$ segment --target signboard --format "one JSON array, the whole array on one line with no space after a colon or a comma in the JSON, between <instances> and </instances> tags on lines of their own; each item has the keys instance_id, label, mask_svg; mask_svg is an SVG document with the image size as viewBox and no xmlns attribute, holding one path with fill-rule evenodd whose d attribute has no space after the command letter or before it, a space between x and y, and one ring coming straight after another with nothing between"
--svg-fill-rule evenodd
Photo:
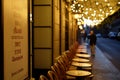
<instances>
[{"instance_id":1,"label":"signboard","mask_svg":"<svg viewBox=\"0 0 120 80\"><path fill-rule=\"evenodd\" d=\"M3 16L4 22L3 20L4 24L3 22L4 28L3 26L4 30L4 80L23 80L28 77L28 0L3 0Z\"/></svg>"}]
</instances>

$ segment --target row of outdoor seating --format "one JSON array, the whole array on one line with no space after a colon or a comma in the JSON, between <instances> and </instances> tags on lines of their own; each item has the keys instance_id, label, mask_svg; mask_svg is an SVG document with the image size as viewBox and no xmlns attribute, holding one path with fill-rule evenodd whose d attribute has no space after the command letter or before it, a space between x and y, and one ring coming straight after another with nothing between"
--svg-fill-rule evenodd
<instances>
[{"instance_id":1,"label":"row of outdoor seating","mask_svg":"<svg viewBox=\"0 0 120 80\"><path fill-rule=\"evenodd\" d=\"M57 58L57 62L56 62L52 65L50 70L48 71L47 76L41 75L40 76L39 80L84 80L82 79L86 80L90 79L92 74L91 72L92 70L92 64L89 62L89 55L87 53L87 52L79 52L76 50L81 49L80 51L82 51L82 49L86 50L87 49L83 47L79 47L82 46L77 43L79 42L75 42L70 48L69 50L62 53L63 54L58 57L60 58ZM78 57L78 54L80 54L85 55L83 53L85 53L86 56L87 54L88 56L88 57L80 57L80 55ZM85 62L86 61L88 62Z\"/></svg>"}]
</instances>

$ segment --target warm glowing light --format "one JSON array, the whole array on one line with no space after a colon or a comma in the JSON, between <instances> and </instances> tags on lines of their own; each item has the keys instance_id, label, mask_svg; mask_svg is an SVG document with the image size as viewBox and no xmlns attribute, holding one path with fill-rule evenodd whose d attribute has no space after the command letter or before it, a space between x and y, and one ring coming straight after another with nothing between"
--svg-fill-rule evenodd
<instances>
[{"instance_id":1,"label":"warm glowing light","mask_svg":"<svg viewBox=\"0 0 120 80\"><path fill-rule=\"evenodd\" d=\"M107 2L107 0L104 1Z\"/></svg>"},{"instance_id":2,"label":"warm glowing light","mask_svg":"<svg viewBox=\"0 0 120 80\"><path fill-rule=\"evenodd\" d=\"M88 10L88 8L85 9Z\"/></svg>"},{"instance_id":3,"label":"warm glowing light","mask_svg":"<svg viewBox=\"0 0 120 80\"><path fill-rule=\"evenodd\" d=\"M103 20L97 20L97 18L94 18L94 20L86 19L84 19L84 24L88 25L92 27L92 26L100 24L100 22Z\"/></svg>"},{"instance_id":4,"label":"warm glowing light","mask_svg":"<svg viewBox=\"0 0 120 80\"><path fill-rule=\"evenodd\" d=\"M84 24L86 24L90 26L92 23L92 21L88 19L84 19Z\"/></svg>"},{"instance_id":5,"label":"warm glowing light","mask_svg":"<svg viewBox=\"0 0 120 80\"><path fill-rule=\"evenodd\" d=\"M84 14L81 14L82 17Z\"/></svg>"},{"instance_id":6,"label":"warm glowing light","mask_svg":"<svg viewBox=\"0 0 120 80\"><path fill-rule=\"evenodd\" d=\"M97 5L100 3L96 2L96 6Z\"/></svg>"},{"instance_id":7,"label":"warm glowing light","mask_svg":"<svg viewBox=\"0 0 120 80\"><path fill-rule=\"evenodd\" d=\"M97 15L94 13L95 14L90 14L93 16Z\"/></svg>"},{"instance_id":8,"label":"warm glowing light","mask_svg":"<svg viewBox=\"0 0 120 80\"><path fill-rule=\"evenodd\" d=\"M79 29L81 29L82 31L83 28L80 24Z\"/></svg>"},{"instance_id":9,"label":"warm glowing light","mask_svg":"<svg viewBox=\"0 0 120 80\"><path fill-rule=\"evenodd\" d=\"M79 18L79 19L76 20L79 22L81 21L82 23L83 20Z\"/></svg>"},{"instance_id":10,"label":"warm glowing light","mask_svg":"<svg viewBox=\"0 0 120 80\"><path fill-rule=\"evenodd\" d=\"M90 17L87 18L90 19Z\"/></svg>"},{"instance_id":11,"label":"warm glowing light","mask_svg":"<svg viewBox=\"0 0 120 80\"><path fill-rule=\"evenodd\" d=\"M120 2L117 3L120 4Z\"/></svg>"},{"instance_id":12,"label":"warm glowing light","mask_svg":"<svg viewBox=\"0 0 120 80\"><path fill-rule=\"evenodd\" d=\"M85 12L86 16L88 13L89 12Z\"/></svg>"},{"instance_id":13,"label":"warm glowing light","mask_svg":"<svg viewBox=\"0 0 120 80\"><path fill-rule=\"evenodd\" d=\"M77 25L81 25L81 22L79 21L78 20Z\"/></svg>"},{"instance_id":14,"label":"warm glowing light","mask_svg":"<svg viewBox=\"0 0 120 80\"><path fill-rule=\"evenodd\" d=\"M106 4L109 6L110 6L110 3Z\"/></svg>"},{"instance_id":15,"label":"warm glowing light","mask_svg":"<svg viewBox=\"0 0 120 80\"><path fill-rule=\"evenodd\" d=\"M104 17L100 18L103 20L104 20Z\"/></svg>"},{"instance_id":16,"label":"warm glowing light","mask_svg":"<svg viewBox=\"0 0 120 80\"><path fill-rule=\"evenodd\" d=\"M84 7L82 4L81 7Z\"/></svg>"},{"instance_id":17,"label":"warm glowing light","mask_svg":"<svg viewBox=\"0 0 120 80\"><path fill-rule=\"evenodd\" d=\"M72 11L75 12L75 10Z\"/></svg>"},{"instance_id":18,"label":"warm glowing light","mask_svg":"<svg viewBox=\"0 0 120 80\"><path fill-rule=\"evenodd\" d=\"M71 5L74 6L75 6L75 4Z\"/></svg>"},{"instance_id":19,"label":"warm glowing light","mask_svg":"<svg viewBox=\"0 0 120 80\"><path fill-rule=\"evenodd\" d=\"M30 22L32 22L32 14L30 14Z\"/></svg>"},{"instance_id":20,"label":"warm glowing light","mask_svg":"<svg viewBox=\"0 0 120 80\"><path fill-rule=\"evenodd\" d=\"M93 8L90 8L90 12L92 9Z\"/></svg>"},{"instance_id":21,"label":"warm glowing light","mask_svg":"<svg viewBox=\"0 0 120 80\"><path fill-rule=\"evenodd\" d=\"M113 10L110 10L111 13Z\"/></svg>"},{"instance_id":22,"label":"warm glowing light","mask_svg":"<svg viewBox=\"0 0 120 80\"><path fill-rule=\"evenodd\" d=\"M99 10L102 11L102 9Z\"/></svg>"},{"instance_id":23,"label":"warm glowing light","mask_svg":"<svg viewBox=\"0 0 120 80\"><path fill-rule=\"evenodd\" d=\"M109 14L110 13L106 13L106 18Z\"/></svg>"},{"instance_id":24,"label":"warm glowing light","mask_svg":"<svg viewBox=\"0 0 120 80\"><path fill-rule=\"evenodd\" d=\"M104 16L101 14L97 15L100 16Z\"/></svg>"},{"instance_id":25,"label":"warm glowing light","mask_svg":"<svg viewBox=\"0 0 120 80\"><path fill-rule=\"evenodd\" d=\"M113 10L112 9L111 14L114 14L115 10Z\"/></svg>"},{"instance_id":26,"label":"warm glowing light","mask_svg":"<svg viewBox=\"0 0 120 80\"><path fill-rule=\"evenodd\" d=\"M74 0L74 4L75 3L77 2Z\"/></svg>"},{"instance_id":27,"label":"warm glowing light","mask_svg":"<svg viewBox=\"0 0 120 80\"><path fill-rule=\"evenodd\" d=\"M111 9L112 9L112 7L108 7Z\"/></svg>"},{"instance_id":28,"label":"warm glowing light","mask_svg":"<svg viewBox=\"0 0 120 80\"><path fill-rule=\"evenodd\" d=\"M80 4L77 5L80 6Z\"/></svg>"},{"instance_id":29,"label":"warm glowing light","mask_svg":"<svg viewBox=\"0 0 120 80\"><path fill-rule=\"evenodd\" d=\"M104 20L103 16L101 19Z\"/></svg>"},{"instance_id":30,"label":"warm glowing light","mask_svg":"<svg viewBox=\"0 0 120 80\"><path fill-rule=\"evenodd\" d=\"M75 14L74 17L76 19L78 19L80 17L79 14Z\"/></svg>"},{"instance_id":31,"label":"warm glowing light","mask_svg":"<svg viewBox=\"0 0 120 80\"><path fill-rule=\"evenodd\" d=\"M80 20L81 19L77 19L78 23Z\"/></svg>"},{"instance_id":32,"label":"warm glowing light","mask_svg":"<svg viewBox=\"0 0 120 80\"><path fill-rule=\"evenodd\" d=\"M83 1L85 0L81 0L79 1Z\"/></svg>"}]
</instances>

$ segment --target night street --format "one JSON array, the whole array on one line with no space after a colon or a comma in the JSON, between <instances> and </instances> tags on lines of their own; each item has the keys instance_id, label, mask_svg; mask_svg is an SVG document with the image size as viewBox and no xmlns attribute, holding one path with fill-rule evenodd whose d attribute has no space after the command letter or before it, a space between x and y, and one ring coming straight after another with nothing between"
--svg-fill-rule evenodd
<instances>
[{"instance_id":1,"label":"night street","mask_svg":"<svg viewBox=\"0 0 120 80\"><path fill-rule=\"evenodd\" d=\"M97 47L104 53L102 54L106 54L105 55L112 63L120 72L120 41L114 40L116 39L102 38L98 38L97 41Z\"/></svg>"}]
</instances>

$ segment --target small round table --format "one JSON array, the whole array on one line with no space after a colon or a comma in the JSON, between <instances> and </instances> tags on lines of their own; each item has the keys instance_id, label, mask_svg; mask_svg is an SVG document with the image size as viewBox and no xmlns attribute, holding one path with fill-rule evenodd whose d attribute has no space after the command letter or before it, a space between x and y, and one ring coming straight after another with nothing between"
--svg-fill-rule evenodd
<instances>
[{"instance_id":1,"label":"small round table","mask_svg":"<svg viewBox=\"0 0 120 80\"><path fill-rule=\"evenodd\" d=\"M82 70L70 70L66 72L67 75L76 77L81 80L85 77L89 76L90 74L91 76L91 72Z\"/></svg>"},{"instance_id":2,"label":"small round table","mask_svg":"<svg viewBox=\"0 0 120 80\"><path fill-rule=\"evenodd\" d=\"M87 50L83 49L84 50L80 49L77 49L76 53L77 52L82 52L87 53Z\"/></svg>"},{"instance_id":3,"label":"small round table","mask_svg":"<svg viewBox=\"0 0 120 80\"><path fill-rule=\"evenodd\" d=\"M87 68L92 66L92 64L90 63L82 63L76 62L72 62L71 65L82 68Z\"/></svg>"},{"instance_id":4,"label":"small round table","mask_svg":"<svg viewBox=\"0 0 120 80\"><path fill-rule=\"evenodd\" d=\"M89 58L90 58L90 55L88 54L78 54L77 52L76 56L78 57Z\"/></svg>"},{"instance_id":5,"label":"small round table","mask_svg":"<svg viewBox=\"0 0 120 80\"><path fill-rule=\"evenodd\" d=\"M90 61L89 59L79 58L73 58L72 60L76 62L82 62L80 63L85 62L83 63L87 62L91 62Z\"/></svg>"},{"instance_id":6,"label":"small round table","mask_svg":"<svg viewBox=\"0 0 120 80\"><path fill-rule=\"evenodd\" d=\"M87 47L85 45L82 45L78 46L78 49L85 49Z\"/></svg>"}]
</instances>

